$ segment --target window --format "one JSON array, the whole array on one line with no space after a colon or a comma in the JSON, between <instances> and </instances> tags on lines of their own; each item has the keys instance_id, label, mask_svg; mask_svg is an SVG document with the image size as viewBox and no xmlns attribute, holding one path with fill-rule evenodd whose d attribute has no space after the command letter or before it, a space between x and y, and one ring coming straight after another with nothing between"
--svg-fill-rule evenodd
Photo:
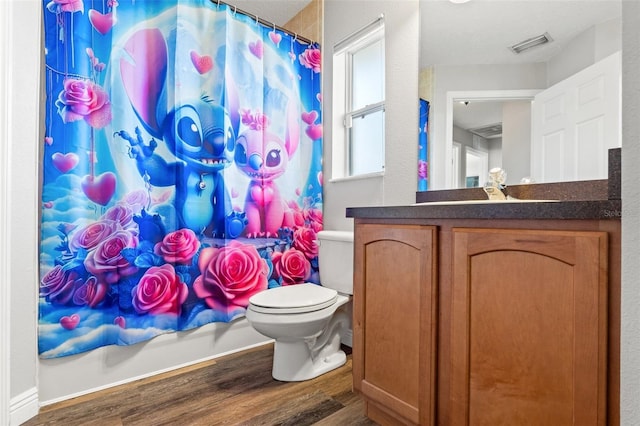
<instances>
[{"instance_id":1,"label":"window","mask_svg":"<svg viewBox=\"0 0 640 426\"><path fill-rule=\"evenodd\" d=\"M384 20L381 18L334 46L334 105L333 172L334 178L357 176L384 172L385 90Z\"/></svg>"}]
</instances>

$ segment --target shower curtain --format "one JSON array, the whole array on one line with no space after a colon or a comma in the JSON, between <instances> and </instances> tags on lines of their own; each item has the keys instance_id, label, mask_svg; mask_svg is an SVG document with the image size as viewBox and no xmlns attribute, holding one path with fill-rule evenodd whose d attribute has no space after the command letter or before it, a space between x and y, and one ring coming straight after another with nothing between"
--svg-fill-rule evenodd
<instances>
[{"instance_id":1,"label":"shower curtain","mask_svg":"<svg viewBox=\"0 0 640 426\"><path fill-rule=\"evenodd\" d=\"M429 163L428 154L429 148L428 144L429 124L429 115L430 103L423 99L419 99L419 134L418 157L418 191L424 191L428 190L428 169Z\"/></svg>"},{"instance_id":2,"label":"shower curtain","mask_svg":"<svg viewBox=\"0 0 640 426\"><path fill-rule=\"evenodd\" d=\"M320 47L299 42L296 36L266 25L228 5L202 0L44 0L46 98L42 166L39 327L39 351L42 358L62 357L107 345L131 345L168 332L191 329L212 322L228 322L244 315L250 296L271 287L309 282L319 284L316 234L322 227L322 140Z\"/></svg>"}]
</instances>

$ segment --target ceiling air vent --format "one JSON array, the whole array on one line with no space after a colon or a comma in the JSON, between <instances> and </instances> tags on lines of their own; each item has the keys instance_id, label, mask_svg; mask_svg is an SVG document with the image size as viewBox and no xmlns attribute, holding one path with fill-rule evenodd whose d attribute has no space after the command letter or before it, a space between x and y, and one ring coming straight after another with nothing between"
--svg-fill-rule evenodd
<instances>
[{"instance_id":1,"label":"ceiling air vent","mask_svg":"<svg viewBox=\"0 0 640 426\"><path fill-rule=\"evenodd\" d=\"M498 123L490 125L484 126L471 129L468 129L469 132L478 136L488 139L498 137L502 135L502 123Z\"/></svg>"},{"instance_id":2,"label":"ceiling air vent","mask_svg":"<svg viewBox=\"0 0 640 426\"><path fill-rule=\"evenodd\" d=\"M553 40L549 34L545 32L544 34L528 39L509 47L516 55L524 51L543 44L553 41Z\"/></svg>"}]
</instances>

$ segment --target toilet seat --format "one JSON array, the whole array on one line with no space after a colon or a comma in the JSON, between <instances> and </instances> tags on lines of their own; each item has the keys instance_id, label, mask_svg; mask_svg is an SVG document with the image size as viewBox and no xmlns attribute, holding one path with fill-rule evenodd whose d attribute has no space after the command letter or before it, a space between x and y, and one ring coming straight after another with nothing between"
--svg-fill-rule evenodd
<instances>
[{"instance_id":1,"label":"toilet seat","mask_svg":"<svg viewBox=\"0 0 640 426\"><path fill-rule=\"evenodd\" d=\"M249 299L249 304L254 311L263 313L280 314L291 314L312 312L326 308L334 304L338 298L338 294L336 290L313 284L306 283L274 288L258 293L253 296Z\"/></svg>"}]
</instances>

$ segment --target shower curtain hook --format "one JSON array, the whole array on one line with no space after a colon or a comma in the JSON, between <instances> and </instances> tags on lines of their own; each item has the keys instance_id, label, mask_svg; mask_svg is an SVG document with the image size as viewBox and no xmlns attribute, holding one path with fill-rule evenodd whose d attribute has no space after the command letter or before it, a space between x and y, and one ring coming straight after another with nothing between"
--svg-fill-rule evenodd
<instances>
[{"instance_id":1,"label":"shower curtain hook","mask_svg":"<svg viewBox=\"0 0 640 426\"><path fill-rule=\"evenodd\" d=\"M273 31L275 34L276 30L276 24L275 23L271 23L273 24Z\"/></svg>"},{"instance_id":2,"label":"shower curtain hook","mask_svg":"<svg viewBox=\"0 0 640 426\"><path fill-rule=\"evenodd\" d=\"M297 40L297 35L298 37L297 33L294 33L295 36L294 37L293 42L296 42Z\"/></svg>"},{"instance_id":3,"label":"shower curtain hook","mask_svg":"<svg viewBox=\"0 0 640 426\"><path fill-rule=\"evenodd\" d=\"M233 11L234 18L236 16L237 8L237 6L234 6L234 13Z\"/></svg>"},{"instance_id":4,"label":"shower curtain hook","mask_svg":"<svg viewBox=\"0 0 640 426\"><path fill-rule=\"evenodd\" d=\"M217 4L216 8L219 9L220 4L220 0L217 0Z\"/></svg>"},{"instance_id":5,"label":"shower curtain hook","mask_svg":"<svg viewBox=\"0 0 640 426\"><path fill-rule=\"evenodd\" d=\"M257 14L255 16L255 20L257 26L259 23L259 18Z\"/></svg>"}]
</instances>

